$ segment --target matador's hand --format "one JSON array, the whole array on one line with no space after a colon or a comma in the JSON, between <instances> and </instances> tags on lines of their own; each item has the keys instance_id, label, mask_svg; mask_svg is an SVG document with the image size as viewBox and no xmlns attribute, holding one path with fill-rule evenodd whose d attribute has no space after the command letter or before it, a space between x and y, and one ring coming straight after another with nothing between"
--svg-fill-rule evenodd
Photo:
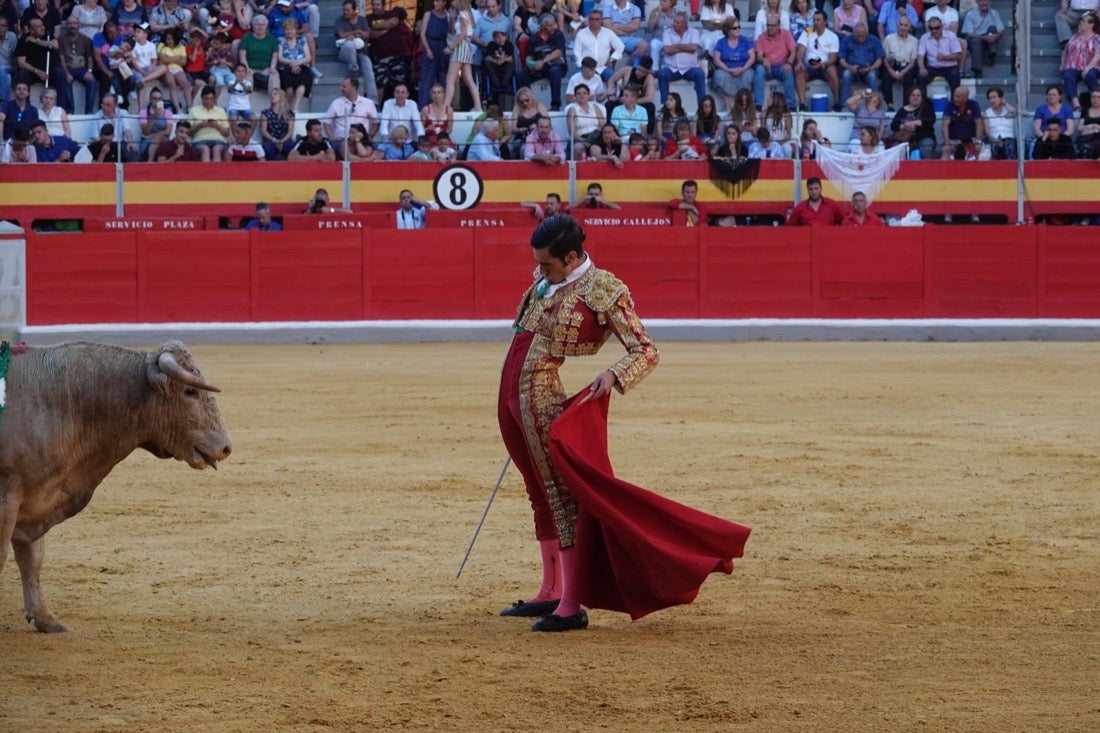
<instances>
[{"instance_id":1,"label":"matador's hand","mask_svg":"<svg viewBox=\"0 0 1100 733\"><path fill-rule=\"evenodd\" d=\"M609 370L605 370L604 372L600 373L590 386L590 398L600 398L609 393L618 379L613 372Z\"/></svg>"}]
</instances>

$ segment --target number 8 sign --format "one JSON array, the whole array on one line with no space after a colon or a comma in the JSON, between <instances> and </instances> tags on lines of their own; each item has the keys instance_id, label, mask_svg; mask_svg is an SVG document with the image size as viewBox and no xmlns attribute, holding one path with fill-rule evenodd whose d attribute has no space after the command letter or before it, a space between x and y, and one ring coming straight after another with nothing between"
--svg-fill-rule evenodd
<instances>
[{"instance_id":1,"label":"number 8 sign","mask_svg":"<svg viewBox=\"0 0 1100 733\"><path fill-rule=\"evenodd\" d=\"M433 185L434 198L442 209L451 210L466 210L474 207L479 203L484 191L483 181L476 171L466 165L456 164L445 168L436 176Z\"/></svg>"}]
</instances>

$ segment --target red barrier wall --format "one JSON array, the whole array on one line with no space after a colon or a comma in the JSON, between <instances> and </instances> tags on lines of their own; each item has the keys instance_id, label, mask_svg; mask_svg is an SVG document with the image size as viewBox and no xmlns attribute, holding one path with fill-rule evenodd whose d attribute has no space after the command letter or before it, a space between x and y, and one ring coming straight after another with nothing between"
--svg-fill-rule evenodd
<instances>
[{"instance_id":1,"label":"red barrier wall","mask_svg":"<svg viewBox=\"0 0 1100 733\"><path fill-rule=\"evenodd\" d=\"M208 231L198 238L186 232L144 231L28 235L28 322L32 325L95 323L509 318L534 269L528 227L403 231L374 229L300 230L277 233ZM1087 228L1037 226L892 228L888 229L813 228L603 227L589 227L587 245L596 263L620 275L630 286L641 313L646 317L683 318L823 317L828 318L969 318L1100 317L1100 255Z\"/></svg>"}]
</instances>

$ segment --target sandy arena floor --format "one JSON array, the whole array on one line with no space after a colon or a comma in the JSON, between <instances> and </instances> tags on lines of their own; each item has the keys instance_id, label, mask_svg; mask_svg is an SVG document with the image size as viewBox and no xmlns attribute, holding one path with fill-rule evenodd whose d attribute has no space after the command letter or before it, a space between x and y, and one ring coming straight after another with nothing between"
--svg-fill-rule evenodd
<instances>
[{"instance_id":1,"label":"sandy arena floor","mask_svg":"<svg viewBox=\"0 0 1100 733\"><path fill-rule=\"evenodd\" d=\"M537 550L519 474L510 469L461 580L453 577L505 458L495 426L495 390L505 344L197 347L207 377L225 389L219 399L236 448L218 474L136 453L114 471L85 512L50 532L43 578L48 602L71 631L49 637L23 623L17 569L10 558L0 578L0 731L731 731L1057 731L1100 731L1100 487L1096 424L1100 408L1100 344L1076 343L664 343L661 368L632 394L612 400L612 457L619 475L688 504L749 525L754 534L733 576L711 576L696 603L631 622L625 616L595 610L588 632L534 635L524 621L498 618L497 610L532 591L538 578ZM614 342L597 358L573 361L566 385L577 390L617 356Z\"/></svg>"}]
</instances>

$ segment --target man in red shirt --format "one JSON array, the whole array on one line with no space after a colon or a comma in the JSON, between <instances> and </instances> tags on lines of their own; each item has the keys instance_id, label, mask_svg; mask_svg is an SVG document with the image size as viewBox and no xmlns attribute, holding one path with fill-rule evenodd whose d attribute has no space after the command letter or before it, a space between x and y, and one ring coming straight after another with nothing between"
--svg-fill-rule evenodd
<instances>
[{"instance_id":1,"label":"man in red shirt","mask_svg":"<svg viewBox=\"0 0 1100 733\"><path fill-rule=\"evenodd\" d=\"M853 194L851 202L852 207L852 211L846 214L842 222L841 226L886 226L881 218L874 214L867 211L868 203L864 192L857 192Z\"/></svg>"},{"instance_id":2,"label":"man in red shirt","mask_svg":"<svg viewBox=\"0 0 1100 733\"><path fill-rule=\"evenodd\" d=\"M788 219L787 224L791 226L827 225L832 226L839 225L843 220L843 214L836 202L822 196L822 187L821 180L816 177L812 177L807 180L807 190L808 198L797 205Z\"/></svg>"},{"instance_id":3,"label":"man in red shirt","mask_svg":"<svg viewBox=\"0 0 1100 733\"><path fill-rule=\"evenodd\" d=\"M707 226L706 212L701 205L697 203L698 183L694 180L687 180L682 183L681 192L681 198L671 199L667 207L671 215L679 211L685 212L686 220L686 226Z\"/></svg>"}]
</instances>

